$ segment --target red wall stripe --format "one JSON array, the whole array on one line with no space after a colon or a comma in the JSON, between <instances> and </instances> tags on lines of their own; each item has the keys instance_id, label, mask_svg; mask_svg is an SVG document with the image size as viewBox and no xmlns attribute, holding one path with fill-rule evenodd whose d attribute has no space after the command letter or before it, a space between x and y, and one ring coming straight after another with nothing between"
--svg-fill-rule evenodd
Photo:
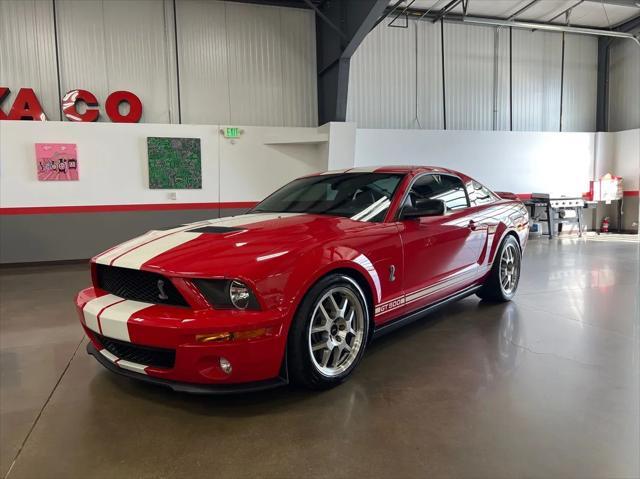
<instances>
[{"instance_id":1,"label":"red wall stripe","mask_svg":"<svg viewBox=\"0 0 640 479\"><path fill-rule=\"evenodd\" d=\"M36 207L0 207L0 215L19 215L42 214L85 213L125 212L126 211L152 211L185 210L226 209L236 209L251 208L259 202L252 202L226 202L204 203L180 203L158 204L140 204L106 205L58 206ZM640 190L627 190L623 192L624 197L640 197ZM521 193L516 195L521 199L527 199L531 198L531 193Z\"/></svg>"},{"instance_id":2,"label":"red wall stripe","mask_svg":"<svg viewBox=\"0 0 640 479\"><path fill-rule=\"evenodd\" d=\"M101 205L67 206L27 207L8 207L0 208L0 215L18 215L41 214L53 214L99 212L149 211L183 210L228 209L235 209L250 208L256 205L258 202L224 202L220 203L181 203L159 204L139 204L117 205Z\"/></svg>"}]
</instances>

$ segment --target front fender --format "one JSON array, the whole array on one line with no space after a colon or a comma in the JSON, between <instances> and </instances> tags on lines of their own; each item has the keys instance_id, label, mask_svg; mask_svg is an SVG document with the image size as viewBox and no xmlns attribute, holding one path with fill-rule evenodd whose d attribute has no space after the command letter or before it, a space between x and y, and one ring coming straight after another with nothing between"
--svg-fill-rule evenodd
<instances>
[{"instance_id":1,"label":"front fender","mask_svg":"<svg viewBox=\"0 0 640 479\"><path fill-rule=\"evenodd\" d=\"M302 257L291 274L286 289L286 294L291 300L289 305L290 315L297 309L307 291L321 278L333 271L344 269L354 270L367 282L374 304L380 301L381 291L380 278L371 260L362 252L350 247L342 246L333 246L311 252L310 257ZM310 264L315 264L315 268L309 268Z\"/></svg>"}]
</instances>

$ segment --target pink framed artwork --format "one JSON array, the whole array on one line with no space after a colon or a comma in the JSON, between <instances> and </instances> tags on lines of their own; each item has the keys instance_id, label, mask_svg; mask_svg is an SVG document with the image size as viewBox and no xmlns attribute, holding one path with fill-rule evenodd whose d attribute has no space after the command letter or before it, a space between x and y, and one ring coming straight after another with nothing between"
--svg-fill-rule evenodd
<instances>
[{"instance_id":1,"label":"pink framed artwork","mask_svg":"<svg viewBox=\"0 0 640 479\"><path fill-rule=\"evenodd\" d=\"M79 180L77 149L76 144L62 143L35 143L37 175L39 181L75 181Z\"/></svg>"}]
</instances>

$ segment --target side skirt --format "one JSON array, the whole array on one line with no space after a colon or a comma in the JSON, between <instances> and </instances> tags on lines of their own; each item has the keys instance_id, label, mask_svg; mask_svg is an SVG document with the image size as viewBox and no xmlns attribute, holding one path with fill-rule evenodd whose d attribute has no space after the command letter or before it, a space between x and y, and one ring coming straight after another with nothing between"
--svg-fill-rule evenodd
<instances>
[{"instance_id":1,"label":"side skirt","mask_svg":"<svg viewBox=\"0 0 640 479\"><path fill-rule=\"evenodd\" d=\"M457 301L473 294L481 288L481 285L474 285L437 302L410 313L404 316L375 328L372 339L373 340L415 321L432 312L452 302Z\"/></svg>"}]
</instances>

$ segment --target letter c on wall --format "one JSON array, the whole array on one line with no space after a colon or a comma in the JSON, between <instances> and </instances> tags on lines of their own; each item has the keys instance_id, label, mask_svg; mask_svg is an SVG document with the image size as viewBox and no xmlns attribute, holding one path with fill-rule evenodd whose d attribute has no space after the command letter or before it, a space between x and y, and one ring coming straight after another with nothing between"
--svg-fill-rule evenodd
<instances>
[{"instance_id":1,"label":"letter c on wall","mask_svg":"<svg viewBox=\"0 0 640 479\"><path fill-rule=\"evenodd\" d=\"M76 122L96 122L99 116L98 102L95 96L90 91L79 89L75 89L66 93L62 100L62 110L67 119ZM81 101L87 104L87 110L82 114L77 111L76 104Z\"/></svg>"},{"instance_id":2,"label":"letter c on wall","mask_svg":"<svg viewBox=\"0 0 640 479\"><path fill-rule=\"evenodd\" d=\"M134 94L128 91L115 91L108 96L105 106L106 112L112 122L127 123L136 123L140 120L142 113L142 104L139 98ZM120 114L119 109L119 105L124 102L129 103L129 112L124 115Z\"/></svg>"}]
</instances>

